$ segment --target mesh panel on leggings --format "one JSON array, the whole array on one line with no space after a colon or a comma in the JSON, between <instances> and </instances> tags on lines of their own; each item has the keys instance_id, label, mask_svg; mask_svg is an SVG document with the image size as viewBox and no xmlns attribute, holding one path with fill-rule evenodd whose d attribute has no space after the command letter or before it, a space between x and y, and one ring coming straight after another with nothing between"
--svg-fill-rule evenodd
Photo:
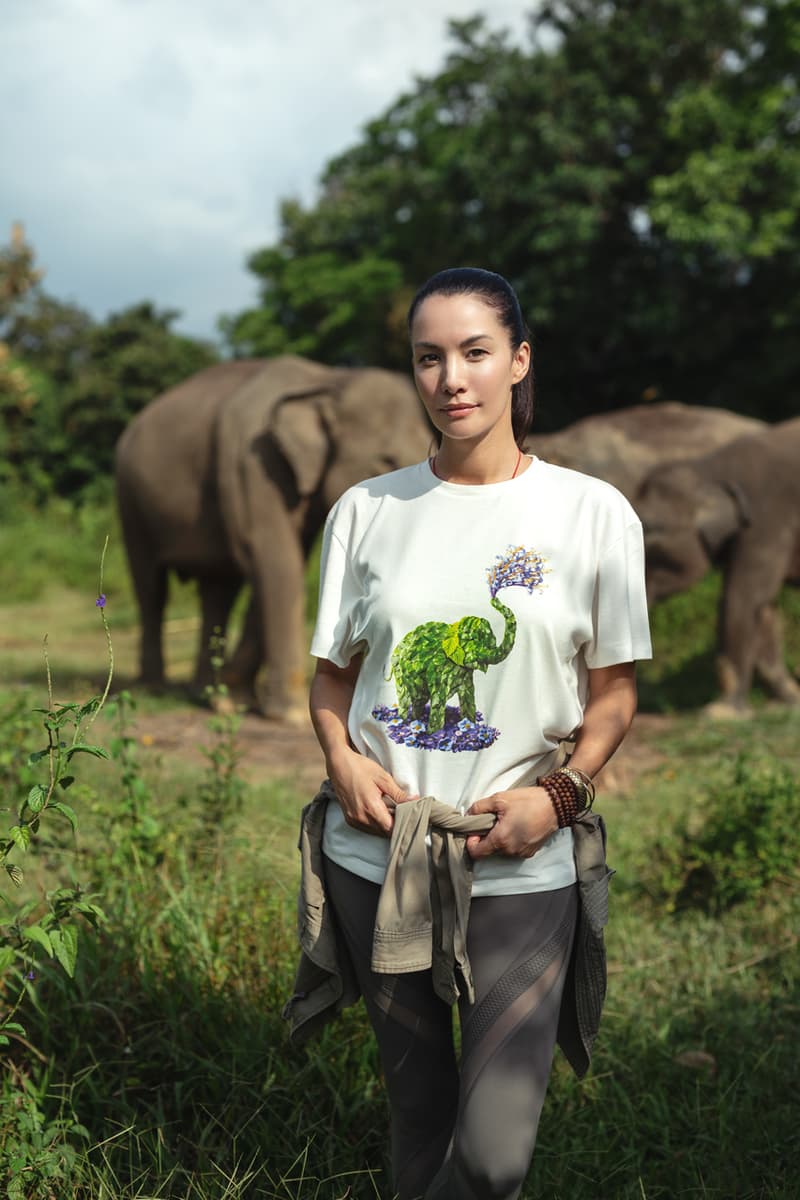
<instances>
[{"instance_id":1,"label":"mesh panel on leggings","mask_svg":"<svg viewBox=\"0 0 800 1200\"><path fill-rule=\"evenodd\" d=\"M471 1036L477 1043L505 1010L539 977L562 949L568 944L574 917L569 913L551 937L532 955L500 978L468 1018L467 1026Z\"/></svg>"}]
</instances>

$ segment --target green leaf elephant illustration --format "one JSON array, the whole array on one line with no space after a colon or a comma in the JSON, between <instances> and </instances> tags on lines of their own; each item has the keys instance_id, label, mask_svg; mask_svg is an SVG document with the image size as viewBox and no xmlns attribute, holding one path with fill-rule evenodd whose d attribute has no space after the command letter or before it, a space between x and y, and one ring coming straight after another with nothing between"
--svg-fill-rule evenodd
<instances>
[{"instance_id":1,"label":"green leaf elephant illustration","mask_svg":"<svg viewBox=\"0 0 800 1200\"><path fill-rule=\"evenodd\" d=\"M424 719L426 704L430 705L427 724L428 732L436 732L444 726L447 701L457 694L462 717L474 722L476 713L473 673L476 669L485 673L489 666L499 664L508 656L515 642L517 623L513 612L494 596L489 602L505 619L505 630L501 643L496 641L490 622L485 618L467 615L452 623L433 621L421 624L404 636L392 653L389 679L394 678L398 699L398 709L403 718Z\"/></svg>"}]
</instances>

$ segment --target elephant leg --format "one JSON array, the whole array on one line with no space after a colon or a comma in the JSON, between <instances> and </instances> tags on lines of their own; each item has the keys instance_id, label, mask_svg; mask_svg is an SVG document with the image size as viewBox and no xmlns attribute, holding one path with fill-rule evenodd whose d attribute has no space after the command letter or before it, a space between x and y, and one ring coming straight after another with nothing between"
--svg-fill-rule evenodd
<instances>
[{"instance_id":1,"label":"elephant leg","mask_svg":"<svg viewBox=\"0 0 800 1200\"><path fill-rule=\"evenodd\" d=\"M440 697L432 698L427 725L428 732L435 733L443 728L445 721L445 703Z\"/></svg>"},{"instance_id":2,"label":"elephant leg","mask_svg":"<svg viewBox=\"0 0 800 1200\"><path fill-rule=\"evenodd\" d=\"M212 651L212 639L219 634L225 636L231 610L242 585L240 576L205 576L200 578L199 585L202 617L194 675L194 683L196 687L204 687L212 682L214 672L211 665Z\"/></svg>"},{"instance_id":3,"label":"elephant leg","mask_svg":"<svg viewBox=\"0 0 800 1200\"><path fill-rule=\"evenodd\" d=\"M264 679L259 688L259 708L267 718L294 723L304 723L308 715L306 670L308 658L305 630L305 606L304 561L299 541L290 527L282 537L274 526L269 533L265 532L253 582L254 596L263 642L266 670Z\"/></svg>"},{"instance_id":4,"label":"elephant leg","mask_svg":"<svg viewBox=\"0 0 800 1200\"><path fill-rule=\"evenodd\" d=\"M734 548L724 571L723 590L720 611L718 653L718 668L722 706L733 711L746 711L759 649L769 624L762 626L764 611L773 608L784 575L785 559L779 547L763 536L763 532L750 528Z\"/></svg>"},{"instance_id":5,"label":"elephant leg","mask_svg":"<svg viewBox=\"0 0 800 1200\"><path fill-rule=\"evenodd\" d=\"M474 723L476 716L476 707L474 687L474 680L472 672L465 672L463 679L459 683L459 695L461 716Z\"/></svg>"},{"instance_id":6,"label":"elephant leg","mask_svg":"<svg viewBox=\"0 0 800 1200\"><path fill-rule=\"evenodd\" d=\"M427 727L429 732L436 732L442 729L445 723L446 713L446 704L449 693L445 688L439 687L431 693L430 700L430 706Z\"/></svg>"},{"instance_id":7,"label":"elephant leg","mask_svg":"<svg viewBox=\"0 0 800 1200\"><path fill-rule=\"evenodd\" d=\"M397 710L399 715L404 718L408 714L409 710L412 706L412 695L408 685L402 663L393 658L392 665L392 676L394 680L397 697Z\"/></svg>"},{"instance_id":8,"label":"elephant leg","mask_svg":"<svg viewBox=\"0 0 800 1200\"><path fill-rule=\"evenodd\" d=\"M163 618L168 592L167 569L157 564L149 564L145 571L137 571L132 565L135 591L140 613L141 626L140 645L140 679L142 683L157 686L163 684L165 678L162 633Z\"/></svg>"},{"instance_id":9,"label":"elephant leg","mask_svg":"<svg viewBox=\"0 0 800 1200\"><path fill-rule=\"evenodd\" d=\"M258 607L252 595L246 610L244 621L238 642L223 671L223 680L230 688L243 688L253 690L258 672L264 657L260 634L260 621Z\"/></svg>"},{"instance_id":10,"label":"elephant leg","mask_svg":"<svg viewBox=\"0 0 800 1200\"><path fill-rule=\"evenodd\" d=\"M148 526L144 515L126 489L120 488L118 492L118 508L129 569L140 617L139 680L146 685L161 685L165 679L162 637L162 625L168 590L167 569L159 560L157 547L147 534Z\"/></svg>"},{"instance_id":11,"label":"elephant leg","mask_svg":"<svg viewBox=\"0 0 800 1200\"><path fill-rule=\"evenodd\" d=\"M759 614L755 664L757 675L777 699L787 704L800 704L800 685L788 669L783 652L782 623L780 614L775 605L768 605L763 607Z\"/></svg>"}]
</instances>

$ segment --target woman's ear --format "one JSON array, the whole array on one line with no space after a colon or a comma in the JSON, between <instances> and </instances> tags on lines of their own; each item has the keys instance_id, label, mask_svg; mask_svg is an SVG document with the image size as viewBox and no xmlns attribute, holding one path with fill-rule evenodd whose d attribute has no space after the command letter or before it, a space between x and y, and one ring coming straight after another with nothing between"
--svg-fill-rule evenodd
<instances>
[{"instance_id":1,"label":"woman's ear","mask_svg":"<svg viewBox=\"0 0 800 1200\"><path fill-rule=\"evenodd\" d=\"M531 358L531 345L526 341L522 341L514 352L512 373L513 377L513 383L519 383L527 374L530 366Z\"/></svg>"}]
</instances>

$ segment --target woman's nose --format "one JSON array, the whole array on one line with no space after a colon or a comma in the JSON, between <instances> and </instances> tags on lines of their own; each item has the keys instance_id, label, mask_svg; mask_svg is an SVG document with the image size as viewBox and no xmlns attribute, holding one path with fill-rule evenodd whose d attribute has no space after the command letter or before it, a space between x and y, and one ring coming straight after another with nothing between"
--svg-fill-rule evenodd
<instances>
[{"instance_id":1,"label":"woman's nose","mask_svg":"<svg viewBox=\"0 0 800 1200\"><path fill-rule=\"evenodd\" d=\"M443 378L442 382L443 390L449 393L456 393L464 388L463 377L459 362L455 359L446 359L443 365Z\"/></svg>"}]
</instances>

